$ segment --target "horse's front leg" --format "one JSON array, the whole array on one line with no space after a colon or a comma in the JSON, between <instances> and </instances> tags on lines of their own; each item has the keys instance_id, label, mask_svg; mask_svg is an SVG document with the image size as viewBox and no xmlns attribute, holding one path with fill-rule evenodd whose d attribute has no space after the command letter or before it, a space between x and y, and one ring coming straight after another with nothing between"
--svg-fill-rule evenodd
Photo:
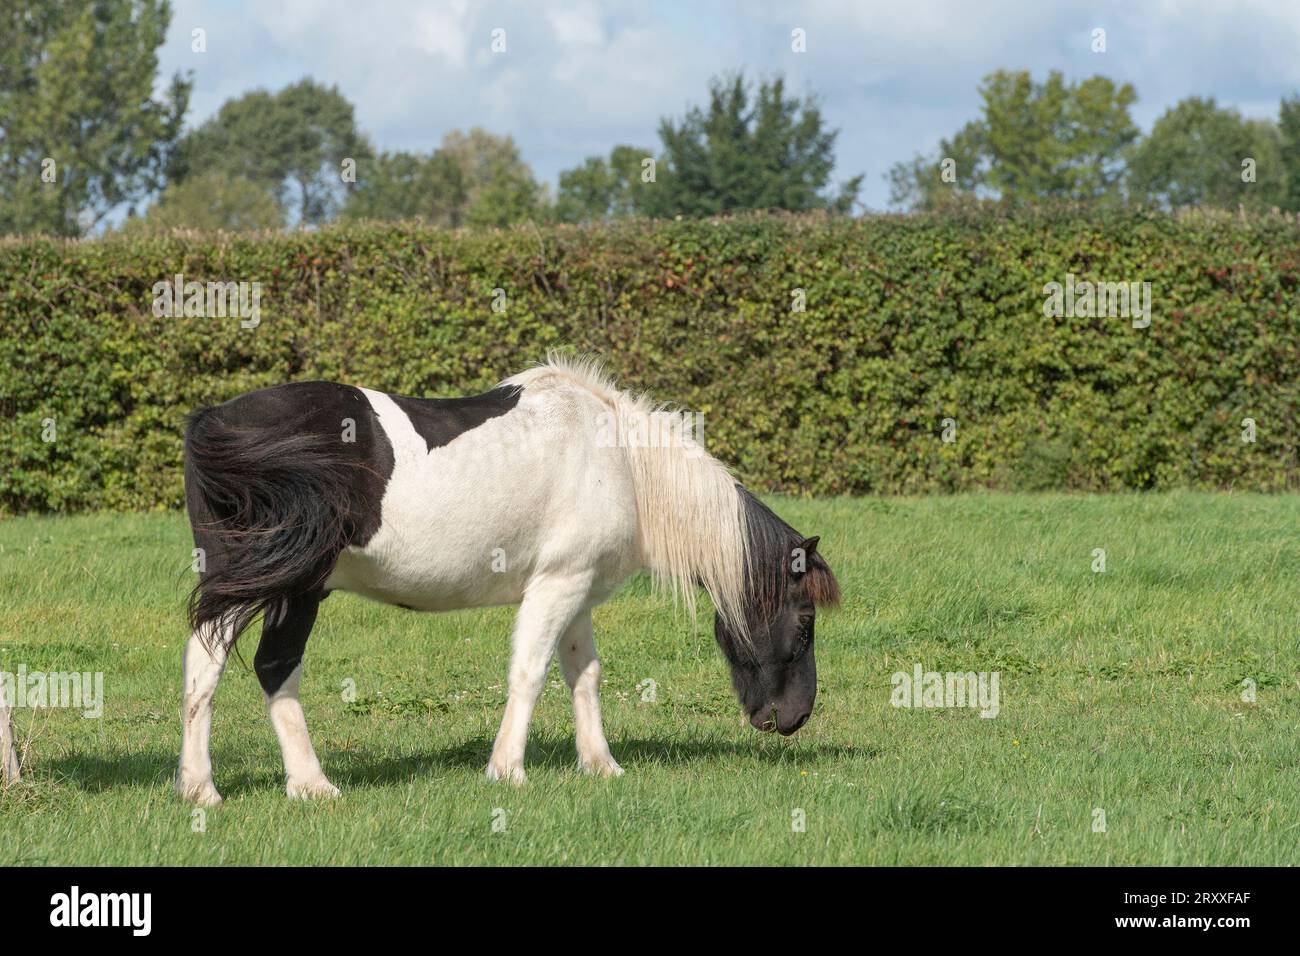
<instances>
[{"instance_id":1,"label":"horse's front leg","mask_svg":"<svg viewBox=\"0 0 1300 956\"><path fill-rule=\"evenodd\" d=\"M624 772L613 758L603 731L599 700L601 669L594 642L590 610L584 610L576 616L564 634L559 645L559 656L566 681L572 693L576 742L579 765L584 772L605 776L618 776Z\"/></svg>"},{"instance_id":2,"label":"horse's front leg","mask_svg":"<svg viewBox=\"0 0 1300 956\"><path fill-rule=\"evenodd\" d=\"M590 577L543 577L530 582L516 618L512 641L512 655L508 680L508 699L502 723L495 741L487 772L489 779L523 783L526 779L523 763L529 724L558 640L578 614L585 611L590 587Z\"/></svg>"}]
</instances>

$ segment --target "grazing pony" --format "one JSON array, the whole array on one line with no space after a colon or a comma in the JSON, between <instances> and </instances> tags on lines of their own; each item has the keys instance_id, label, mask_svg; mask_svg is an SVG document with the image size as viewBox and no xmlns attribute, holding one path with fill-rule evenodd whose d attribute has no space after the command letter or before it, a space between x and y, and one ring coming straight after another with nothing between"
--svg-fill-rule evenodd
<instances>
[{"instance_id":1,"label":"grazing pony","mask_svg":"<svg viewBox=\"0 0 1300 956\"><path fill-rule=\"evenodd\" d=\"M193 631L184 654L182 748L175 788L185 798L208 805L219 801L209 758L212 699L230 650L241 631L260 614L264 620L254 665L283 754L289 797L336 796L314 753L298 697L304 650L322 600L335 589L418 610L434 611L517 603L505 713L486 769L490 778L524 782L524 750L531 716L555 651L572 694L578 759L585 772L620 775L603 733L598 698L600 675L590 613L639 568L646 568L693 612L697 585L707 589L716 607L715 636L731 666L734 689L753 727L792 735L809 718L817 691L813 647L815 606L838 601L838 587L813 538L805 539L748 492L680 426L690 418L618 390L590 362L554 357L483 394L459 399L416 399L328 382L295 383L256 391L192 414L186 432L184 469L188 514L205 565L188 606Z\"/></svg>"}]
</instances>

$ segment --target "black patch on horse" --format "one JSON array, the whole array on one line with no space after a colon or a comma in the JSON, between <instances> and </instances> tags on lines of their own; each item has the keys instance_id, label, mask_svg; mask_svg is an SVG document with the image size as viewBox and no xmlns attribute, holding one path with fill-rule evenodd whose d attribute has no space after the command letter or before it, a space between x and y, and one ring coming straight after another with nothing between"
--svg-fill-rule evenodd
<instances>
[{"instance_id":1,"label":"black patch on horse","mask_svg":"<svg viewBox=\"0 0 1300 956\"><path fill-rule=\"evenodd\" d=\"M469 397L448 399L442 398L420 399L393 395L389 396L410 419L418 434L425 439L428 449L445 446L461 434L479 426L490 419L507 413L517 405L523 389L519 386L501 386L482 394Z\"/></svg>"},{"instance_id":2,"label":"black patch on horse","mask_svg":"<svg viewBox=\"0 0 1300 956\"><path fill-rule=\"evenodd\" d=\"M317 592L298 595L271 606L264 617L261 638L254 659L254 670L265 693L269 696L276 693L302 662L307 642L315 621L322 596Z\"/></svg>"},{"instance_id":3,"label":"black patch on horse","mask_svg":"<svg viewBox=\"0 0 1300 956\"><path fill-rule=\"evenodd\" d=\"M185 497L197 547L204 549L206 565L188 603L192 627L219 620L233 626L235 638L258 614L301 596L318 595L340 552L349 545L363 546L380 528L382 498L394 466L393 448L365 394L355 387L320 381L289 384L252 392L215 407L201 409L190 416L185 439Z\"/></svg>"}]
</instances>

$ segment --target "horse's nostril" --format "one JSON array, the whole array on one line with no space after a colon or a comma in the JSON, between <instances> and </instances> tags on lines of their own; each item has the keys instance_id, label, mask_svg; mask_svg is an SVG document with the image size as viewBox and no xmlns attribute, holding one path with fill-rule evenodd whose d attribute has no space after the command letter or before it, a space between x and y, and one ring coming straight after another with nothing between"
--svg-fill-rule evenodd
<instances>
[{"instance_id":1,"label":"horse's nostril","mask_svg":"<svg viewBox=\"0 0 1300 956\"><path fill-rule=\"evenodd\" d=\"M779 728L782 735L787 736L791 735L798 731L808 720L810 716L810 711L805 713L798 718L788 727Z\"/></svg>"}]
</instances>

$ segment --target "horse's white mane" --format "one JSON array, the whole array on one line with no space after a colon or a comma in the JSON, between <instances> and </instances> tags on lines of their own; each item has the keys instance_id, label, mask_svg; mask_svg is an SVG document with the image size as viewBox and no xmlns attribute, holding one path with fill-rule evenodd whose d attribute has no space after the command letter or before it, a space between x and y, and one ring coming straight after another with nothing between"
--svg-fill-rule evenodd
<instances>
[{"instance_id":1,"label":"horse's white mane","mask_svg":"<svg viewBox=\"0 0 1300 956\"><path fill-rule=\"evenodd\" d=\"M591 392L612 408L608 426L617 424L609 436L627 455L634 480L642 553L655 581L668 588L693 617L696 612L696 584L704 586L730 630L744 641L750 640L744 606L747 569L745 512L735 479L725 466L695 444L690 419L676 406L657 403L645 396L619 390L595 359L548 352L547 361L508 379L503 384L527 386L554 375ZM666 434L686 435L687 441L645 441L647 435L660 436Z\"/></svg>"}]
</instances>

